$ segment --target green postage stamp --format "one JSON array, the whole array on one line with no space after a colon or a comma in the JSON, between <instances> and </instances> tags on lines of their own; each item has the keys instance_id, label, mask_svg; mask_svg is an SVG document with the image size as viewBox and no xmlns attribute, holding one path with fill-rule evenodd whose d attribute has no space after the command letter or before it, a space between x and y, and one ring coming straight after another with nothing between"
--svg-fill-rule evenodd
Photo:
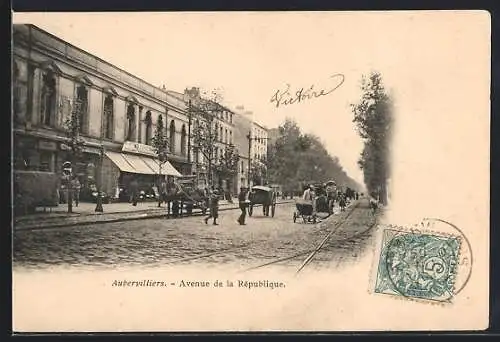
<instances>
[{"instance_id":1,"label":"green postage stamp","mask_svg":"<svg viewBox=\"0 0 500 342\"><path fill-rule=\"evenodd\" d=\"M461 262L460 254L462 239L459 235L442 235L430 232L411 231L405 231L394 229L384 229L376 274L374 293L378 293L437 302L450 302L456 292L457 271Z\"/></svg>"}]
</instances>

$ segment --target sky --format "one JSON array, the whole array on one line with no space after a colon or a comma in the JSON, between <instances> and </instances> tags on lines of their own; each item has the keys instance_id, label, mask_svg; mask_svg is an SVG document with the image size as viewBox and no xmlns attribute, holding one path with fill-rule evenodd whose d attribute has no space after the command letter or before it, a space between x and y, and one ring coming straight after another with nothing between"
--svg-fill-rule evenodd
<instances>
[{"instance_id":1,"label":"sky","mask_svg":"<svg viewBox=\"0 0 500 342\"><path fill-rule=\"evenodd\" d=\"M187 87L196 86L206 90L219 89L224 97L224 104L234 107L240 105L253 112L254 120L270 128L277 127L288 117L294 119L305 133L312 133L320 137L330 154L338 157L342 166L351 177L361 183L363 179L357 163L363 144L354 126L350 104L359 101L361 76L373 71L381 72L386 89L395 94L413 89L423 82L417 59L412 57L413 52L432 54L435 47L425 39L418 38L420 33L429 34L429 29L438 17L426 18L422 26L414 12L402 12L398 14L382 12L230 12L158 13L13 13L13 23L31 23L157 86L165 85L170 90L182 91ZM330 89L337 84L331 75L344 74L344 82L330 94L290 105L277 105L270 100L277 91L284 91L288 83L293 93L301 88Z\"/></svg>"}]
</instances>

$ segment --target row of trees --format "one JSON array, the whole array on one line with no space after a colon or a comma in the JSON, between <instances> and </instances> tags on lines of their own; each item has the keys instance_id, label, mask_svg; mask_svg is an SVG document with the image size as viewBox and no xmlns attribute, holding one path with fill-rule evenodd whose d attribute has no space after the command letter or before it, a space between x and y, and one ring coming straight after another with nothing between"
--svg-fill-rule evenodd
<instances>
[{"instance_id":1,"label":"row of trees","mask_svg":"<svg viewBox=\"0 0 500 342\"><path fill-rule=\"evenodd\" d=\"M353 122L355 122L357 126L359 134L364 142L364 147L358 162L359 166L363 172L365 185L372 196L377 197L383 204L387 204L388 197L387 186L387 182L390 176L390 141L392 132L393 120L392 99L387 93L383 85L382 76L377 72L373 72L368 77L364 76L361 82L362 95L359 103L351 105L354 116Z\"/></svg>"},{"instance_id":2,"label":"row of trees","mask_svg":"<svg viewBox=\"0 0 500 342\"><path fill-rule=\"evenodd\" d=\"M359 185L346 174L339 162L338 158L330 155L318 137L311 134L303 134L295 121L288 119L278 128L279 134L275 142L268 144L267 158L252 161L250 168L250 176L254 184L266 181L281 184L286 192L298 191L301 184L309 182L323 182L333 179L340 185L359 190ZM192 152L201 154L208 167L208 184L213 185L212 174L217 171L220 179L225 179L231 189L231 182L238 171L239 158L239 152L234 145L229 145L220 153L216 153L217 144L219 140L218 131L215 125L216 112L222 109L217 98L218 94L214 93L214 99L202 101L189 105L189 114L192 121ZM387 175L379 171L388 169L380 166L379 161L382 157L384 150L379 149L381 145L385 146L378 135L372 133L379 128L374 128L370 118L366 113L370 112L365 101L353 108L355 112L355 120L358 124L362 135L366 139L365 148L359 163L365 174L365 183L370 191L374 190L381 182L381 177ZM158 116L155 132L151 142L157 154L161 169L162 164L166 162L169 149L169 144L162 116ZM66 125L70 150L75 157L81 153L83 142L79 135L78 111L76 107L66 121ZM372 92L374 96L381 96L377 91Z\"/></svg>"},{"instance_id":3,"label":"row of trees","mask_svg":"<svg viewBox=\"0 0 500 342\"><path fill-rule=\"evenodd\" d=\"M268 146L268 157L267 161L268 171L268 176L271 181L282 185L284 191L289 192L300 190L299 185L310 182L325 182L329 180L335 180L338 185L348 187L355 189L359 189L358 184L346 174L339 162L339 159L330 155L318 137L311 134L303 134L295 121L287 118L283 125L279 126L279 132L277 140Z\"/></svg>"}]
</instances>

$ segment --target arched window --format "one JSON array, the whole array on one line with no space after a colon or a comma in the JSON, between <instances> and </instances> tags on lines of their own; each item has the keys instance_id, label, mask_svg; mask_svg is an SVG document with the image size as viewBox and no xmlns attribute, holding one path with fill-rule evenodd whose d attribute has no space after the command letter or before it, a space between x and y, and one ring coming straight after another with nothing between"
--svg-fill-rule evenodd
<instances>
[{"instance_id":1,"label":"arched window","mask_svg":"<svg viewBox=\"0 0 500 342\"><path fill-rule=\"evenodd\" d=\"M148 110L146 113L146 115L144 121L146 126L145 129L145 143L146 145L150 145L151 144L152 132L152 123L151 112Z\"/></svg>"},{"instance_id":2,"label":"arched window","mask_svg":"<svg viewBox=\"0 0 500 342\"><path fill-rule=\"evenodd\" d=\"M42 79L41 100L41 104L40 108L41 112L41 123L49 126L55 123L56 97L56 81L55 74L50 70L43 75Z\"/></svg>"},{"instance_id":3,"label":"arched window","mask_svg":"<svg viewBox=\"0 0 500 342\"><path fill-rule=\"evenodd\" d=\"M135 107L133 103L129 103L127 107L127 116L126 114L127 120L127 135L126 140L131 141L135 141L135 129L136 131L135 122Z\"/></svg>"},{"instance_id":4,"label":"arched window","mask_svg":"<svg viewBox=\"0 0 500 342\"><path fill-rule=\"evenodd\" d=\"M80 133L87 133L88 121L88 91L84 85L78 85L76 91L76 99L75 103L77 112L78 110L79 129Z\"/></svg>"},{"instance_id":5,"label":"arched window","mask_svg":"<svg viewBox=\"0 0 500 342\"><path fill-rule=\"evenodd\" d=\"M175 151L175 124L174 120L171 120L169 128L169 149L171 153L174 153Z\"/></svg>"},{"instance_id":6,"label":"arched window","mask_svg":"<svg viewBox=\"0 0 500 342\"><path fill-rule=\"evenodd\" d=\"M104 128L103 126L104 137L108 139L113 139L114 114L114 101L112 96L108 94L105 98L103 107L104 119Z\"/></svg>"},{"instance_id":7,"label":"arched window","mask_svg":"<svg viewBox=\"0 0 500 342\"><path fill-rule=\"evenodd\" d=\"M225 131L224 141L227 145L228 141L228 131L226 128Z\"/></svg>"},{"instance_id":8,"label":"arched window","mask_svg":"<svg viewBox=\"0 0 500 342\"><path fill-rule=\"evenodd\" d=\"M230 133L229 143L232 144L233 144L232 131L228 132Z\"/></svg>"},{"instance_id":9,"label":"arched window","mask_svg":"<svg viewBox=\"0 0 500 342\"><path fill-rule=\"evenodd\" d=\"M222 125L219 130L219 141L222 142L223 140L223 130Z\"/></svg>"},{"instance_id":10,"label":"arched window","mask_svg":"<svg viewBox=\"0 0 500 342\"><path fill-rule=\"evenodd\" d=\"M186 129L185 125L183 125L181 131L181 153L183 156L187 155L186 148L186 144L187 138L186 140L187 135L186 133Z\"/></svg>"}]
</instances>

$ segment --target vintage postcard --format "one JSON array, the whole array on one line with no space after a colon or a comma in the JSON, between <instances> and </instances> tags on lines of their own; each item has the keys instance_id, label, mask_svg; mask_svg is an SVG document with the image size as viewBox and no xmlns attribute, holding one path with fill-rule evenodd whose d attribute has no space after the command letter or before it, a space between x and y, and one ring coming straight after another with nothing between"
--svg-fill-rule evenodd
<instances>
[{"instance_id":1,"label":"vintage postcard","mask_svg":"<svg viewBox=\"0 0 500 342\"><path fill-rule=\"evenodd\" d=\"M490 47L490 14L484 11L284 12L13 13L12 48L13 212L13 332L330 331L481 330L487 328L489 315Z\"/></svg>"}]
</instances>

